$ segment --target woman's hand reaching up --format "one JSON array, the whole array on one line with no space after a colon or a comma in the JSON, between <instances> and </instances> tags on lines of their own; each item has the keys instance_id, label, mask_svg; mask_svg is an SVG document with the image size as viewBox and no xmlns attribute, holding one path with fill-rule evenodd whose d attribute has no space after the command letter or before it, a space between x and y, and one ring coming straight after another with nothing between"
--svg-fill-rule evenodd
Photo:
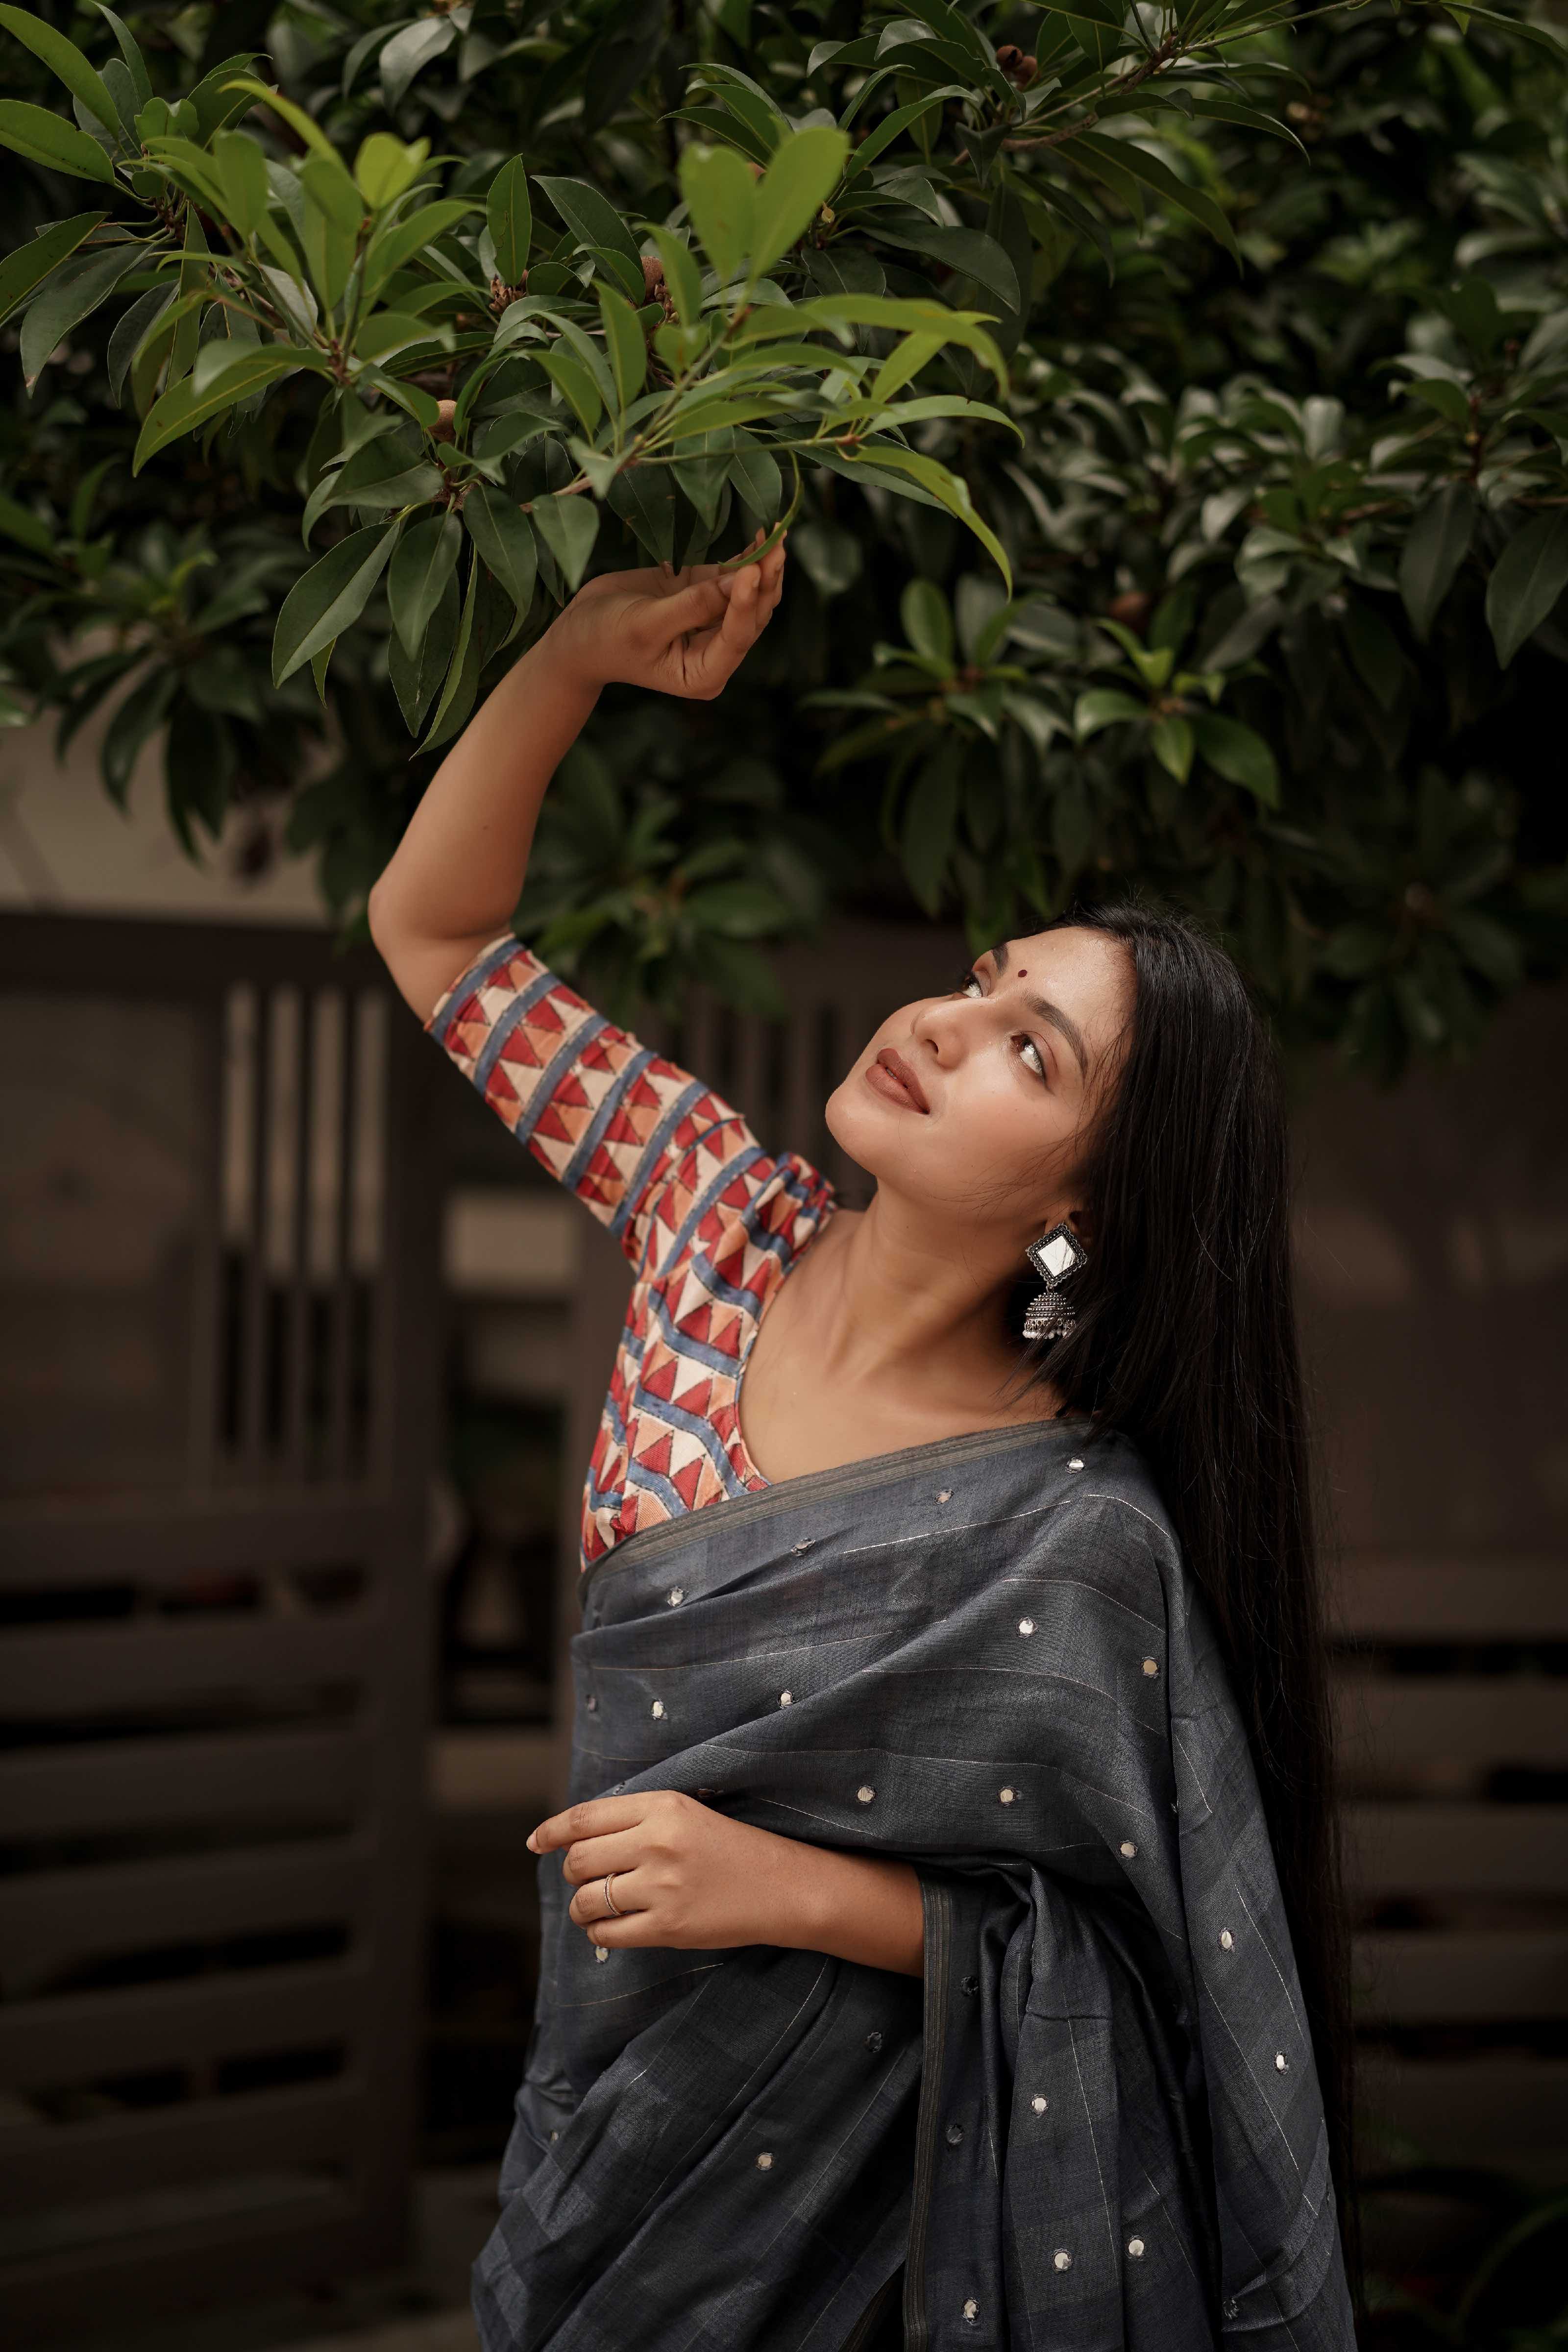
<instances>
[{"instance_id":1,"label":"woman's hand reaching up","mask_svg":"<svg viewBox=\"0 0 1568 2352\"><path fill-rule=\"evenodd\" d=\"M823 1849L734 1820L681 1791L659 1790L584 1801L540 1823L526 1842L536 1854L563 1849L563 1875L574 1888L567 1916L594 1943L614 1949L633 1947L715 1950L758 1943L818 1951L916 1977L923 1969L923 1903L916 1872L901 1860ZM614 1912L605 1904L605 1876L611 1875Z\"/></svg>"},{"instance_id":2,"label":"woman's hand reaching up","mask_svg":"<svg viewBox=\"0 0 1568 2352\"><path fill-rule=\"evenodd\" d=\"M444 759L368 903L371 932L404 998L424 1021L447 986L510 923L523 882L538 811L551 776L589 717L603 686L620 681L692 699L716 697L759 636L779 602L784 562L783 542L732 572L717 565L643 568L591 580L494 690Z\"/></svg>"},{"instance_id":3,"label":"woman's hand reaching up","mask_svg":"<svg viewBox=\"0 0 1568 2352\"><path fill-rule=\"evenodd\" d=\"M710 699L718 695L766 626L780 600L785 558L783 541L757 561L731 571L713 563L675 569L660 565L601 575L587 583L554 622L544 641L552 657L593 693L610 682L635 685L686 698Z\"/></svg>"}]
</instances>

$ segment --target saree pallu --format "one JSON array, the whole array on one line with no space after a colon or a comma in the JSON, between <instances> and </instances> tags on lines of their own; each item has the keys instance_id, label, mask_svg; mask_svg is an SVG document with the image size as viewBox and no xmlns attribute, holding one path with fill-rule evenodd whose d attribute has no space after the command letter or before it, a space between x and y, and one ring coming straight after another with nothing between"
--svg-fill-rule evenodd
<instances>
[{"instance_id":1,"label":"saree pallu","mask_svg":"<svg viewBox=\"0 0 1568 2352\"><path fill-rule=\"evenodd\" d=\"M1051 1423L910 1449L714 1505L621 1543L588 1572L573 1656L576 1708L571 1798L671 1787L791 1839L908 1859L923 1891L924 1981L802 1950L757 1946L718 1951L596 1948L568 1918L560 1853L542 1857L542 1982L496 2230L475 2267L475 2314L488 2352L861 2352L901 2336L908 2348L1049 2347L1052 2352L1194 2352L1231 2339L1270 2352L1352 2352L1319 2085L1257 1782L1212 1631L1142 1458L1127 1441Z\"/></svg>"}]
</instances>

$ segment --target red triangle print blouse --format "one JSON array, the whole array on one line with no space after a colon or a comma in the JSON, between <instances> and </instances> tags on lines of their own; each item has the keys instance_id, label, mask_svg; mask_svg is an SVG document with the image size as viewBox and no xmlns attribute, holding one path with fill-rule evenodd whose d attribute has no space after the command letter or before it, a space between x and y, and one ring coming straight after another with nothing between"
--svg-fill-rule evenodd
<instances>
[{"instance_id":1,"label":"red triangle print blouse","mask_svg":"<svg viewBox=\"0 0 1568 2352\"><path fill-rule=\"evenodd\" d=\"M582 1518L582 1565L645 1528L768 1483L751 1460L742 1436L737 1402L744 1363L767 1299L837 1203L829 1180L799 1155L765 1153L740 1114L712 1089L603 1017L510 934L494 940L438 1002L426 1027L517 1139L616 1235L636 1273L630 1303L589 1467Z\"/></svg>"}]
</instances>

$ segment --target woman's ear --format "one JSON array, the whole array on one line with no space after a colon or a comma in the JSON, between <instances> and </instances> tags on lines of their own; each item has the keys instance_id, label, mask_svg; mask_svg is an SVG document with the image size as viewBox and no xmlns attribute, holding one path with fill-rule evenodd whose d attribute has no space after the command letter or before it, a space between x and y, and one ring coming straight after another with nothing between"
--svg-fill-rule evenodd
<instances>
[{"instance_id":1,"label":"woman's ear","mask_svg":"<svg viewBox=\"0 0 1568 2352\"><path fill-rule=\"evenodd\" d=\"M1068 1212L1066 1221L1086 1248L1092 1248L1094 1240L1094 1223L1091 1213L1085 1207L1075 1207Z\"/></svg>"}]
</instances>

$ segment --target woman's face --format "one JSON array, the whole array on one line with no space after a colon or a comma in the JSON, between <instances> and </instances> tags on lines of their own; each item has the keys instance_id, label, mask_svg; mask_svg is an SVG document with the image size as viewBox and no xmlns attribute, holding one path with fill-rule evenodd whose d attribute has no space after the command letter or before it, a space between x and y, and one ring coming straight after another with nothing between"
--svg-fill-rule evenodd
<instances>
[{"instance_id":1,"label":"woman's face","mask_svg":"<svg viewBox=\"0 0 1568 2352\"><path fill-rule=\"evenodd\" d=\"M907 1201L950 1213L971 1230L983 1225L1025 1241L1078 1208L1074 1184L1084 1139L1117 1058L1132 997L1131 966L1121 943L1093 930L1064 929L1001 943L978 957L964 985L902 1007L883 1022L826 1105L828 1130L854 1161Z\"/></svg>"}]
</instances>

